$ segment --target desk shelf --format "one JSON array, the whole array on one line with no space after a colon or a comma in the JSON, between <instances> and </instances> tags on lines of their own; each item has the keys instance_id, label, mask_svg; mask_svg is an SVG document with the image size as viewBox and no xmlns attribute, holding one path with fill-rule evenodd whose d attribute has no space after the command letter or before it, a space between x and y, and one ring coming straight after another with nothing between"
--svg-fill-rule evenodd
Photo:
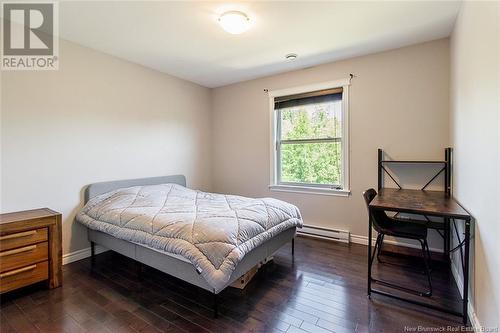
<instances>
[{"instance_id":1,"label":"desk shelf","mask_svg":"<svg viewBox=\"0 0 500 333\"><path fill-rule=\"evenodd\" d=\"M449 196L451 193L451 173L452 175L451 163L452 157L451 159L452 149L450 148L445 148L444 160L390 160L384 159L384 154L383 150L379 148L378 151L378 192L384 187L384 174L387 174L394 183L402 190L402 187L389 171L385 167L386 164L415 164L422 165L426 164L431 165L439 165L441 166L439 170L420 190L425 190L429 184L430 184L442 173L444 173L444 190Z\"/></svg>"},{"instance_id":2,"label":"desk shelf","mask_svg":"<svg viewBox=\"0 0 500 333\"><path fill-rule=\"evenodd\" d=\"M446 161L441 161L421 160L383 160L379 162L381 163L400 164L445 164L448 162Z\"/></svg>"}]
</instances>

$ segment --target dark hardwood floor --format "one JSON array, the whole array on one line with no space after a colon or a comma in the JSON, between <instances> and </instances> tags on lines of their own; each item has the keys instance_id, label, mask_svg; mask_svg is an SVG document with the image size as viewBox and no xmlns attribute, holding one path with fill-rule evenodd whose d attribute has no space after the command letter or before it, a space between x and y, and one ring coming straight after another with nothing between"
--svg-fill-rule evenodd
<instances>
[{"instance_id":1,"label":"dark hardwood floor","mask_svg":"<svg viewBox=\"0 0 500 333\"><path fill-rule=\"evenodd\" d=\"M300 237L296 241L295 257L292 261L290 246L285 246L275 255L274 261L262 268L244 291L228 288L220 294L220 316L216 320L212 316L212 294L148 267L144 269L140 279L135 261L112 252L97 255L94 271L90 271L90 259L85 259L65 266L63 287L48 291L41 286L35 286L2 296L0 312L0 332L34 332L235 332L308 332L312 333L345 332L404 332L406 328L453 326L460 329L460 318L375 295L369 300L366 295L367 246L353 244L349 245ZM425 276L420 272L417 258L402 259L398 256L384 255L388 261L404 261L415 266L415 272L407 271L395 265L376 265L374 273L401 283L425 286ZM451 276L440 263L434 262L432 275L437 297L445 304L458 308L459 294Z\"/></svg>"}]
</instances>

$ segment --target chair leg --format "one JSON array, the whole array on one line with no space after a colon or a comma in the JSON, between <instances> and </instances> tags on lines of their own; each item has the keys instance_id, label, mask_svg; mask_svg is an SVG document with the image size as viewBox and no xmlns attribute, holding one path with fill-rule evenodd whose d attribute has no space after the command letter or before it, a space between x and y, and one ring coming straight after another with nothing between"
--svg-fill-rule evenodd
<instances>
[{"instance_id":1,"label":"chair leg","mask_svg":"<svg viewBox=\"0 0 500 333\"><path fill-rule=\"evenodd\" d=\"M369 257L370 263L370 265L372 265L376 254L377 254L379 242L381 235L380 233L377 237L377 238L373 252L371 255L370 259Z\"/></svg>"},{"instance_id":2,"label":"chair leg","mask_svg":"<svg viewBox=\"0 0 500 333\"><path fill-rule=\"evenodd\" d=\"M379 237L380 237L378 250L377 253L377 259L379 263L383 263L382 262L380 259L380 252L381 254L384 238L385 235L384 234L380 234Z\"/></svg>"},{"instance_id":3,"label":"chair leg","mask_svg":"<svg viewBox=\"0 0 500 333\"><path fill-rule=\"evenodd\" d=\"M295 245L294 241L295 241L294 237L291 242L291 251L293 257L294 255Z\"/></svg>"},{"instance_id":4,"label":"chair leg","mask_svg":"<svg viewBox=\"0 0 500 333\"><path fill-rule=\"evenodd\" d=\"M432 285L430 272L428 260L428 244L426 239L422 240L424 241L420 240L422 251L422 255L425 267L427 278L428 279L429 291L425 293L425 296L431 296L432 294Z\"/></svg>"},{"instance_id":5,"label":"chair leg","mask_svg":"<svg viewBox=\"0 0 500 333\"><path fill-rule=\"evenodd\" d=\"M427 240L425 243L426 245L428 260L429 268L431 272L432 270L432 259L430 250L428 244Z\"/></svg>"},{"instance_id":6,"label":"chair leg","mask_svg":"<svg viewBox=\"0 0 500 333\"><path fill-rule=\"evenodd\" d=\"M419 240L421 244L423 258L425 265L428 279L429 287L429 291L420 291L401 286L387 281L381 280L374 278L373 277L370 282L378 284L412 294L425 297L430 297L432 294L432 286L431 282L430 271L428 265L426 250L427 244L426 240ZM380 246L383 241L383 235L379 234L376 241L374 249L369 258L369 265L372 265L376 255L377 255Z\"/></svg>"}]
</instances>

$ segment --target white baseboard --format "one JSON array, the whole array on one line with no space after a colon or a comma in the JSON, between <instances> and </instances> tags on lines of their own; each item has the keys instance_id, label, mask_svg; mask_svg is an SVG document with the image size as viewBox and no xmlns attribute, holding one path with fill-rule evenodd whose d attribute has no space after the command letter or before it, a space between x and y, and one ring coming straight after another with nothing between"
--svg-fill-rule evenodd
<instances>
[{"instance_id":1,"label":"white baseboard","mask_svg":"<svg viewBox=\"0 0 500 333\"><path fill-rule=\"evenodd\" d=\"M451 268L452 274L457 284L461 297L463 297L463 283L462 274L458 272L456 265L452 262L451 264Z\"/></svg>"},{"instance_id":2,"label":"white baseboard","mask_svg":"<svg viewBox=\"0 0 500 333\"><path fill-rule=\"evenodd\" d=\"M485 331L481 325L474 309L473 305L469 302L468 307L468 315L471 322L471 324L474 330L474 332L485 332Z\"/></svg>"},{"instance_id":3,"label":"white baseboard","mask_svg":"<svg viewBox=\"0 0 500 333\"><path fill-rule=\"evenodd\" d=\"M64 265L80 260L87 258L91 256L91 248L89 247L84 249L79 250L69 253L63 255L62 259L63 265ZM95 248L96 254L99 254L108 251L108 249L98 245L97 244Z\"/></svg>"},{"instance_id":4,"label":"white baseboard","mask_svg":"<svg viewBox=\"0 0 500 333\"><path fill-rule=\"evenodd\" d=\"M469 298L468 307L468 315L475 332L483 332L482 327L480 324L479 320L475 311L474 306L470 300ZM451 268L452 274L459 290L461 297L463 297L463 277L462 273L459 272L455 264L452 261L451 265Z\"/></svg>"}]
</instances>

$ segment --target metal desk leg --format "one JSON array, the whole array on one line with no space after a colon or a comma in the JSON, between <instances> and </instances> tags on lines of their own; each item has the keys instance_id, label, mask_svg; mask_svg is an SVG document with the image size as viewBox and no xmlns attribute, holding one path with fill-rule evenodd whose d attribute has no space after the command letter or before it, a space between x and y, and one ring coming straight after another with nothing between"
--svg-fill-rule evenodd
<instances>
[{"instance_id":1,"label":"metal desk leg","mask_svg":"<svg viewBox=\"0 0 500 333\"><path fill-rule=\"evenodd\" d=\"M464 280L463 287L463 307L462 311L463 317L463 324L467 326L468 316L468 296L469 274L469 268L470 234L470 227L471 221L466 219L465 224L465 239L464 260L463 275L464 273L463 282Z\"/></svg>"},{"instance_id":2,"label":"metal desk leg","mask_svg":"<svg viewBox=\"0 0 500 333\"><path fill-rule=\"evenodd\" d=\"M372 266L372 255L371 251L372 233L372 225L371 214L371 210L369 210L369 220L368 241L368 273L367 290L367 294L369 298L371 294L371 284L372 276L371 272Z\"/></svg>"},{"instance_id":3,"label":"metal desk leg","mask_svg":"<svg viewBox=\"0 0 500 333\"><path fill-rule=\"evenodd\" d=\"M444 252L446 261L449 262L450 260L450 219L448 218L444 218Z\"/></svg>"}]
</instances>

